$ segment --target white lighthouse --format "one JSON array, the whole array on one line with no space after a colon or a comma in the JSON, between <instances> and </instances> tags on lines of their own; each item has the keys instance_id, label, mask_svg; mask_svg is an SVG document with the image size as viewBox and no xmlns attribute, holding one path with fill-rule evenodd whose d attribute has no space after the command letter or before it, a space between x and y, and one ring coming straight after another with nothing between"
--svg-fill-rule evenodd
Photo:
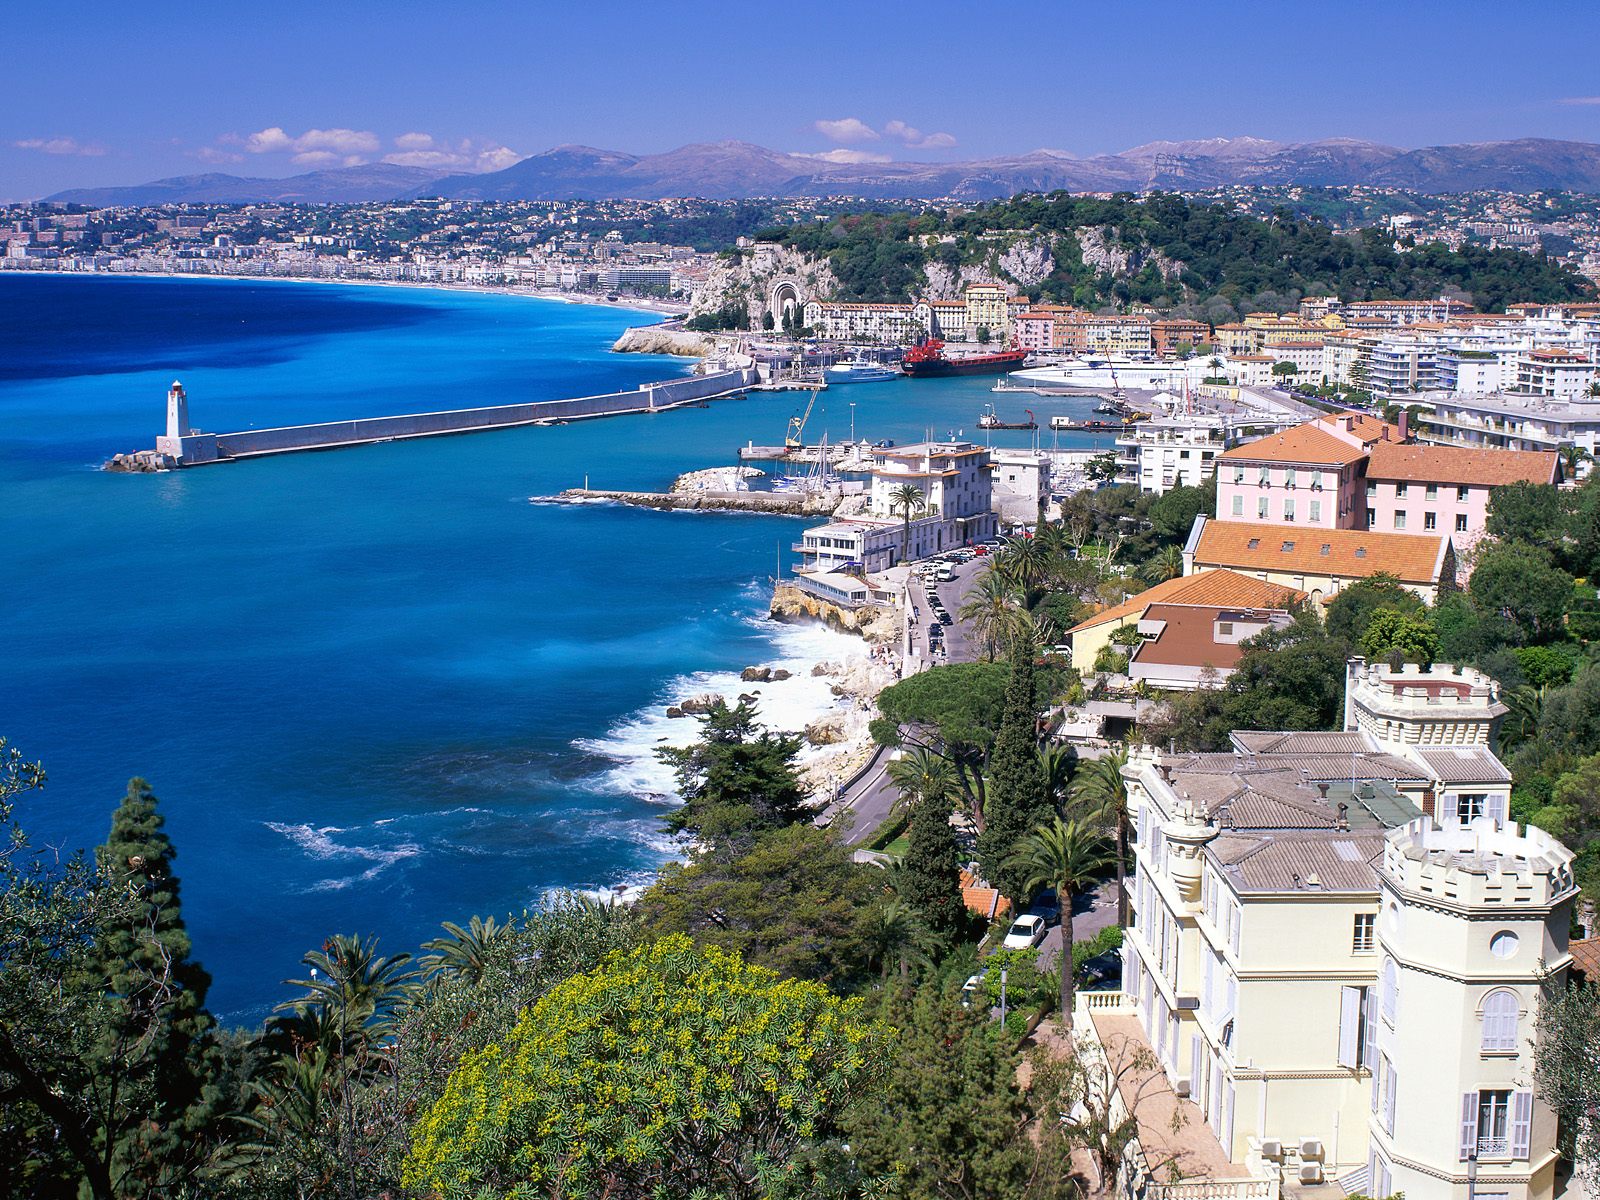
<instances>
[{"instance_id":1,"label":"white lighthouse","mask_svg":"<svg viewBox=\"0 0 1600 1200\"><path fill-rule=\"evenodd\" d=\"M186 393L181 382L175 380L170 386L167 398L166 438L176 440L189 436L192 432L189 419Z\"/></svg>"}]
</instances>

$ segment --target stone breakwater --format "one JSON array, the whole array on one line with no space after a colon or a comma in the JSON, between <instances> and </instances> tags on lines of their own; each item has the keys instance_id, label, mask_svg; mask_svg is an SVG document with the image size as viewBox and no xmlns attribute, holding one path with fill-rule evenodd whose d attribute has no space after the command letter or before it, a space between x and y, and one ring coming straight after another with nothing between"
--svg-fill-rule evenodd
<instances>
[{"instance_id":1,"label":"stone breakwater","mask_svg":"<svg viewBox=\"0 0 1600 1200\"><path fill-rule=\"evenodd\" d=\"M837 494L781 494L738 492L646 492L584 488L569 488L551 497L532 497L533 502L556 503L591 503L605 501L666 511L709 511L744 512L811 517L832 515L841 500Z\"/></svg>"}]
</instances>

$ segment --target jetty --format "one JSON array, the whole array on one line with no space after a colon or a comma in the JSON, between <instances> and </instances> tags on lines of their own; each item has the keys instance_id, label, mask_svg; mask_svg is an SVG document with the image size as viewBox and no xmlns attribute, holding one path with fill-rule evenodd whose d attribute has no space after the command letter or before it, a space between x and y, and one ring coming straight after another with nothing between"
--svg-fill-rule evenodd
<instances>
[{"instance_id":1,"label":"jetty","mask_svg":"<svg viewBox=\"0 0 1600 1200\"><path fill-rule=\"evenodd\" d=\"M633 390L586 397L385 416L224 433L208 433L194 429L189 420L188 399L181 382L174 382L168 394L166 434L157 438L155 449L116 455L107 467L112 470L153 471L204 465L287 453L324 450L386 442L540 425L562 424L570 421L640 413L655 413L744 393L758 381L754 366L728 368L666 381L642 384Z\"/></svg>"},{"instance_id":2,"label":"jetty","mask_svg":"<svg viewBox=\"0 0 1600 1200\"><path fill-rule=\"evenodd\" d=\"M845 498L838 489L791 493L733 492L649 492L582 488L568 488L556 495L530 498L533 503L580 504L606 502L670 511L743 512L808 517L831 516Z\"/></svg>"}]
</instances>

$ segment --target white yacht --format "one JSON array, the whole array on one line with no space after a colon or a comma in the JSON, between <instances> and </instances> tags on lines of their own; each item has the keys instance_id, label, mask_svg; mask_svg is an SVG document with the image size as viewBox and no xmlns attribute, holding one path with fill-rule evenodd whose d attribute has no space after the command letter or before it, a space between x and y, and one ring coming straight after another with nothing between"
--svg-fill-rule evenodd
<instances>
[{"instance_id":1,"label":"white yacht","mask_svg":"<svg viewBox=\"0 0 1600 1200\"><path fill-rule=\"evenodd\" d=\"M826 368L825 374L828 384L847 384L885 381L901 377L901 372L894 368L867 360L859 356L848 362L835 364Z\"/></svg>"}]
</instances>

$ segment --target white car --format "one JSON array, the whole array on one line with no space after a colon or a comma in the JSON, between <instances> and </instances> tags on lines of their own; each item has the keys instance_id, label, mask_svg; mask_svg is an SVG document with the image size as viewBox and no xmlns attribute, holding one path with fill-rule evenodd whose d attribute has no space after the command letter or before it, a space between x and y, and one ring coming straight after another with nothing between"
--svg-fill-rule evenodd
<instances>
[{"instance_id":1,"label":"white car","mask_svg":"<svg viewBox=\"0 0 1600 1200\"><path fill-rule=\"evenodd\" d=\"M1026 914L1016 919L1002 942L1002 948L1008 950L1024 950L1034 948L1042 942L1046 934L1047 926L1043 917L1033 914Z\"/></svg>"}]
</instances>

